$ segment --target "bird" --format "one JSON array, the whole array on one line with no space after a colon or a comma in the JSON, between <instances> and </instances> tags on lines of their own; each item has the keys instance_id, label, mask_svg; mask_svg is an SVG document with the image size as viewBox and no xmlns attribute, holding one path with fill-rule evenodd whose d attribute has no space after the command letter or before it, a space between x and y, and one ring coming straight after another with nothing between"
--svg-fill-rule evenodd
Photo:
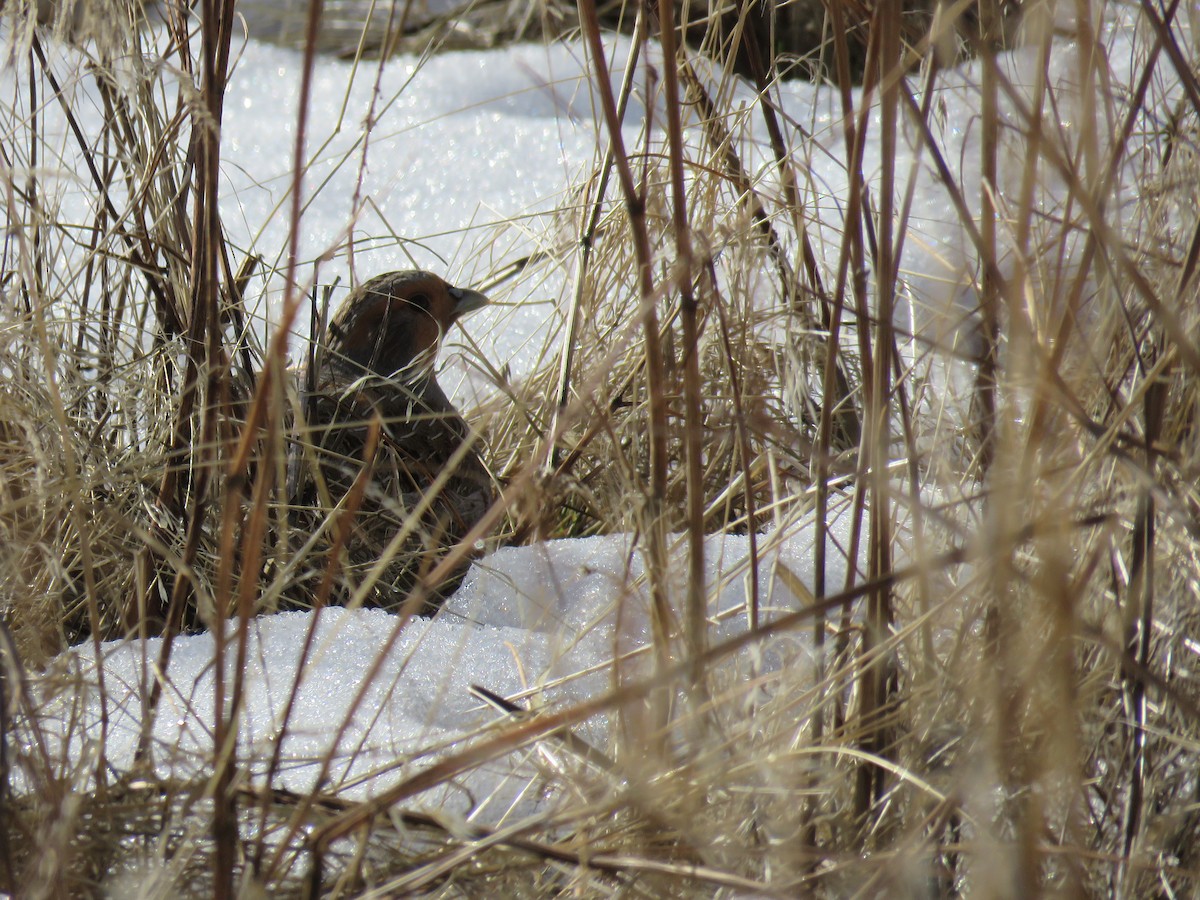
<instances>
[{"instance_id":1,"label":"bird","mask_svg":"<svg viewBox=\"0 0 1200 900\"><path fill-rule=\"evenodd\" d=\"M305 541L303 557L308 602L345 602L359 592L367 605L398 610L421 582L425 601L417 613L433 613L460 583L470 564L469 554L439 585L423 584L424 577L482 518L496 498L495 486L479 454L479 440L436 382L435 364L440 344L449 329L463 316L488 304L488 298L478 291L452 286L435 274L417 269L385 273L364 282L349 294L334 315L304 372L300 418L288 456L287 490L290 525ZM322 581L335 585L322 595ZM364 593L358 586L373 579Z\"/></svg>"}]
</instances>

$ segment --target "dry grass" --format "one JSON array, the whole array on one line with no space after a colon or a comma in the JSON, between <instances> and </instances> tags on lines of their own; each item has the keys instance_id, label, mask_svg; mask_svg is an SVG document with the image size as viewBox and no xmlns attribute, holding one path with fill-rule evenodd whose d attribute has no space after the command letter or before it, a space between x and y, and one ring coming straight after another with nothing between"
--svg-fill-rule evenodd
<instances>
[{"instance_id":1,"label":"dry grass","mask_svg":"<svg viewBox=\"0 0 1200 900\"><path fill-rule=\"evenodd\" d=\"M812 200L829 196L805 162L815 145L770 101L797 60L759 43L751 22L727 19L658 75L665 140L626 147L616 123L633 82L610 84L590 4L576 21L556 6L544 16L591 47L598 127L612 142L514 280L533 284L558 265L572 271L560 346L519 384L494 373L502 399L475 413L506 498L489 521L504 541L633 532L650 574L653 665L614 665L610 692L532 713L504 706L498 726L453 742L436 761L370 801L274 790L275 761L229 753L253 617L280 604L302 563L282 505L284 436L293 405L283 334L307 302L295 245L276 251L290 289L282 317L258 345L246 254L226 243L219 218L216 132L233 20L213 1L196 24L171 6L152 67L135 7L91 44L78 78L95 81L111 126L101 135L47 134L43 109L79 101L43 58L56 41L7 9L19 90L4 98L0 164L7 212L0 325L0 594L4 749L0 761L0 888L23 896L304 894L337 896L551 894L913 896L1189 896L1200 890L1200 743L1197 389L1200 98L1189 31L1149 2L1139 8L1133 89L1113 89L1104 51L1087 52L1104 14L1137 4L1026 1L1020 35L987 4L940 3L926 40L885 1L861 21L863 47L844 38L858 4L827 3L826 43L803 61L837 89L844 117L827 143L850 161L834 227L822 227ZM175 635L227 622L215 665L227 706L187 780L165 779L150 765L151 715L133 772L110 770L103 738L57 759L54 735L75 733L84 686L57 654L69 643L165 635L151 662L165 672ZM911 172L896 168L897 146L948 127L936 92L926 93L956 40L978 63L975 159L944 159L928 144L920 165L945 191L976 265L945 259L957 306L937 296L931 274L906 270ZM717 640L701 578L705 534L749 534L763 559L774 534L813 516L817 578L809 605L762 617L752 595L741 636ZM412 812L412 796L531 746L542 760L538 788L567 799L537 818L497 830ZM76 174L95 198L86 218L61 206L60 158L77 138L94 168ZM844 583L824 582L834 514L849 517L856 568ZM817 646L818 662L771 671L745 652L782 638ZM1037 76L1074 39L1076 106ZM1019 43L1031 87L1016 91L990 48ZM571 730L607 715L617 724L610 746L590 747ZM145 710L172 701L177 687L154 676L137 692ZM624 9L636 53L659 26ZM734 93L734 65L762 96L747 108ZM671 534L681 534L688 562L668 575ZM865 131L881 149L878 178L861 158ZM744 116L770 137L751 149ZM1167 108L1161 84L1183 82Z\"/></svg>"}]
</instances>

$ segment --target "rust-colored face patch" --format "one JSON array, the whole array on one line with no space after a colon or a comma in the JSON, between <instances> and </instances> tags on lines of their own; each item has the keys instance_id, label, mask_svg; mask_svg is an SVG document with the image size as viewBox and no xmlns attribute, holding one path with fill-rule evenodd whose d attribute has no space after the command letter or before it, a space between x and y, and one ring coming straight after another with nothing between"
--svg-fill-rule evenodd
<instances>
[{"instance_id":1,"label":"rust-colored face patch","mask_svg":"<svg viewBox=\"0 0 1200 900\"><path fill-rule=\"evenodd\" d=\"M481 306L488 301L478 292L450 287L441 278L428 272L408 271L379 276L363 284L345 300L330 326L330 349L344 360L349 360L362 369L389 377L431 363L436 355L440 340L459 315Z\"/></svg>"}]
</instances>

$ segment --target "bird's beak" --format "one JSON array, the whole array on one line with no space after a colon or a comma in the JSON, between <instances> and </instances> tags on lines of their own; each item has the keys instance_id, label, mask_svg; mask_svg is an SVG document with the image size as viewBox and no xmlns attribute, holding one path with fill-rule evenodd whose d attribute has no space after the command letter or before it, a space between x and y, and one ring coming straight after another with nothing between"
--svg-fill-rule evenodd
<instances>
[{"instance_id":1,"label":"bird's beak","mask_svg":"<svg viewBox=\"0 0 1200 900\"><path fill-rule=\"evenodd\" d=\"M486 306L490 301L484 294L470 289L460 288L450 288L449 292L454 302L452 314L453 319L457 319L463 315Z\"/></svg>"}]
</instances>

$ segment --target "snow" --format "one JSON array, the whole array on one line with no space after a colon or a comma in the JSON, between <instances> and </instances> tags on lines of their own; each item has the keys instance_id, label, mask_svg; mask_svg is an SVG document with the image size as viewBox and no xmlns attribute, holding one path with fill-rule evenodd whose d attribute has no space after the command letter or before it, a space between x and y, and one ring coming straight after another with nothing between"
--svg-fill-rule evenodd
<instances>
[{"instance_id":1,"label":"snow","mask_svg":"<svg viewBox=\"0 0 1200 900\"><path fill-rule=\"evenodd\" d=\"M580 42L392 59L384 65L321 59L314 82L304 191L307 199L299 250L302 282L351 284L380 271L416 266L445 273L452 281L470 283L533 251L565 256L579 226L580 186L591 176L607 144L590 85L591 69ZM277 321L282 296L300 54L250 40L241 51L228 97L223 151L227 184L222 210L233 244L266 255L270 268L263 322ZM898 324L921 337L905 349L909 358L939 369L937 383L972 380L957 364L927 359L928 341L976 353L974 309L980 277L974 247L915 127L904 119L894 164L900 192L912 187L912 202L901 256ZM799 189L828 285L835 281L849 184L838 94L797 80L779 87L779 98L794 125L787 136L803 177ZM503 287L496 306L472 316L464 330L484 347L487 360L517 382L558 349L570 285L570 266L539 268ZM946 72L935 86L935 138L971 209L980 197L979 63ZM782 195L764 126L754 109L755 93L744 81L726 82L696 63L713 96L729 94L728 108L742 108L738 151L764 195ZM1035 201L1047 230L1031 237L1047 259L1055 258L1059 242L1068 268L1089 228L1078 209L1065 208L1068 192L1059 174L1043 164ZM1048 78L1057 100L1043 127L1058 134L1068 157L1081 139L1081 104L1096 102L1078 91L1078 43L1064 38L1055 49ZM999 203L1017 203L1024 172L1023 121L1012 98L1001 98ZM456 403L475 405L497 392L457 335L452 335L441 380ZM636 149L646 115L647 67L662 68L654 47L642 58L626 120L625 145ZM1113 78L1127 85L1135 65L1129 24L1111 12ZM1026 46L998 58L1000 72L1028 98L1038 50ZM791 324L772 288L755 300L767 312L765 330L780 337ZM630 50L628 38L611 36L605 49L614 82L620 82ZM708 155L701 127L691 120L685 132L689 157L704 162ZM877 185L881 163L879 141L869 139L862 166L868 182ZM1099 110L1098 134L1102 141L1119 128L1113 110ZM722 227L740 227L732 200L728 222L712 221L708 240L718 242ZM1012 274L1011 254L1001 252L1002 273ZM662 124L666 116L656 103L649 120ZM363 124L375 121L368 143L363 141ZM880 124L877 112L868 125L873 138ZM651 145L665 142L656 123Z\"/></svg>"},{"instance_id":2,"label":"snow","mask_svg":"<svg viewBox=\"0 0 1200 900\"><path fill-rule=\"evenodd\" d=\"M282 764L273 784L304 791L320 780L352 797L377 793L480 733L501 716L470 693L475 684L529 707L567 704L602 695L617 679L648 670L649 622L645 562L632 536L615 536L501 549L483 559L437 617L404 622L381 612L334 609L263 617L253 623L239 736L241 757L260 778L278 741ZM314 85L300 250L304 280L329 283L416 264L465 285L523 254L571 242L555 217L578 202L574 191L603 152L604 134L595 124L582 46L568 42L417 59L400 57L381 67L319 58ZM270 255L261 328L277 318L282 294L300 54L249 40L240 49L226 105L222 209L233 246ZM895 164L899 173L918 173L904 266L908 295L931 308L970 307L975 260L952 207L909 133ZM212 754L215 689L213 636L178 637L154 728L156 766L177 776L204 770ZM506 287L497 306L472 316L465 327L487 358L519 380L554 346L569 277L563 268ZM793 82L779 91L786 110L812 137L792 136L809 172L805 195L820 223L818 246L828 272L834 271L847 179L836 95L825 89ZM132 764L148 684L162 644L154 640L108 644L101 647L109 724L105 754L118 772ZM519 755L418 799L423 805L495 822L536 809L547 800ZM762 535L758 578L764 621L803 607L781 565L810 589L814 581L811 523L802 520ZM748 538L713 536L706 543L713 643L745 632L747 617ZM967 196L978 197L978 173L962 162L974 159L977 67L965 67L941 84L943 155L962 170ZM78 673L77 687L54 700L77 760L94 753L101 708L91 646L80 646L59 659L58 667ZM807 629L799 628L745 651L728 663L770 673L813 663ZM773 165L759 125L747 115L743 139L747 162L769 185ZM444 381L459 400L487 389L486 379L464 387L465 360L451 352ZM1064 129L1070 127L1072 47L1055 56ZM833 550L827 580L835 591L846 579L846 555ZM582 732L595 747L605 747L609 721L599 715ZM677 560L669 575L676 612L682 607L682 569ZM1022 51L1005 59L1006 73L1016 80L1029 64ZM1051 213L1062 186L1047 175L1042 201ZM625 59L627 40L610 38L610 61ZM871 145L865 162L868 176L879 169L879 146ZM844 518L832 526L838 547L850 545ZM644 110L635 103L629 114L633 138ZM1120 36L1110 58L1129 61ZM362 137L367 118L376 122L367 144ZM750 101L749 88L737 84L736 95Z\"/></svg>"},{"instance_id":3,"label":"snow","mask_svg":"<svg viewBox=\"0 0 1200 900\"><path fill-rule=\"evenodd\" d=\"M398 57L382 67L323 59L314 80L305 196L318 195L303 215L299 255L306 263L301 279L326 284L340 278L343 287L383 270L418 267L440 272L452 282L466 284L560 238L555 217L576 205L576 185L598 159L601 138L594 125L586 62L578 43L547 46L520 45L504 51L451 53L424 59ZM233 245L274 250L264 320L277 321L284 288L282 273L289 232L287 212L301 56L294 52L250 41L241 53L228 97L223 154L228 185L221 211L230 228ZM489 348L488 359L507 366L510 379L525 377L555 342L567 274L557 269L496 299L502 302L471 317L464 328ZM471 367L455 349L452 334L442 383L457 402L489 393L486 380L463 386ZM629 47L624 38L615 40L614 55L623 60ZM264 111L283 117L277 127L264 127ZM363 142L362 125L375 121L368 144ZM639 122L640 106L630 106L630 122Z\"/></svg>"},{"instance_id":4,"label":"snow","mask_svg":"<svg viewBox=\"0 0 1200 900\"><path fill-rule=\"evenodd\" d=\"M559 707L601 696L618 681L649 672L650 625L643 559L627 534L501 549L483 560L436 618L406 621L381 611L329 608L317 613L293 612L261 617L252 624L246 667L239 757L253 776L262 777L277 749L281 762L272 785L303 793L321 783L347 797L363 797L395 785L503 717L470 692L475 684L524 706ZM93 646L83 644L58 661L59 679L78 686L45 706L46 722L61 721L75 756L84 758L100 734L103 697L107 702L106 760L120 772L132 766L141 733L146 685L161 653L162 640L115 642L102 645L106 694L97 690ZM216 685L213 635L205 634L175 639L164 696L154 721L152 758L162 776L203 776L211 759ZM481 768L417 798L417 806L498 823L507 816L535 814L547 798L532 788L539 771L518 757ZM760 537L758 576L761 621L767 623L804 604L786 585L812 582L811 530L800 527L787 534L768 533ZM749 538L713 535L705 542L714 644L745 631ZM804 628L770 638L735 658L742 669L762 675L813 662ZM609 718L600 715L577 731L596 748L607 745ZM686 540L677 539L669 581L681 595ZM834 552L826 576L839 586L847 576L844 558ZM831 531L836 541L847 544L846 523L839 518ZM234 666L232 633L227 658L227 684L233 684ZM787 567L795 579L776 579L779 567Z\"/></svg>"}]
</instances>

